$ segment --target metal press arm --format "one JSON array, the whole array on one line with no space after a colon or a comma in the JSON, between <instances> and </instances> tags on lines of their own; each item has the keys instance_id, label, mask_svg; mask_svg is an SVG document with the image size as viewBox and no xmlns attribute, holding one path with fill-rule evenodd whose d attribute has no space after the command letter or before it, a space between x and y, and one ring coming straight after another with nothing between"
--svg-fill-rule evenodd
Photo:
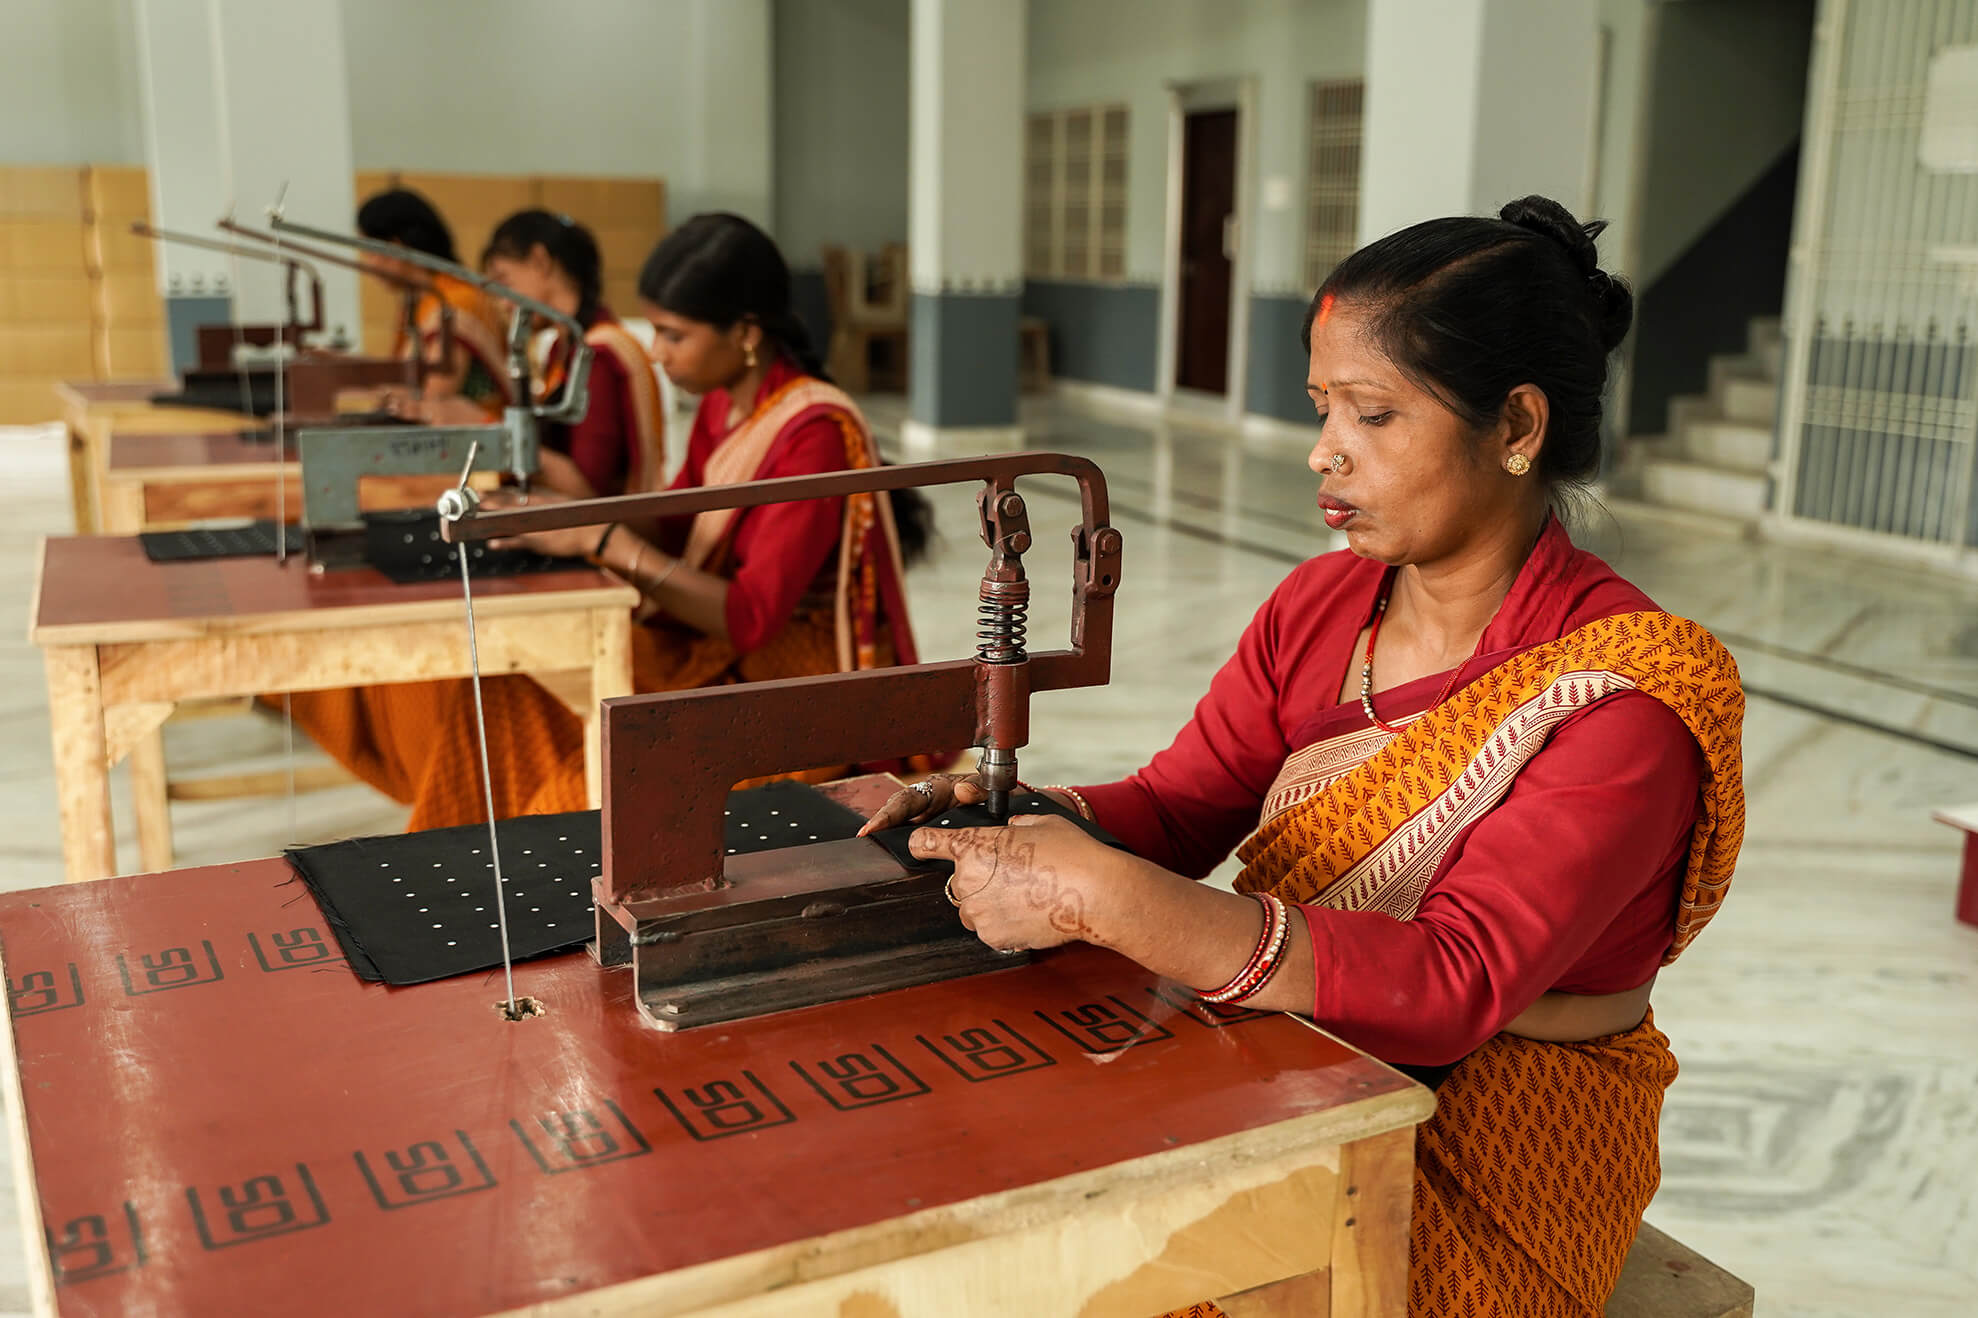
<instances>
[{"instance_id":1,"label":"metal press arm","mask_svg":"<svg viewBox=\"0 0 1978 1318\"><path fill-rule=\"evenodd\" d=\"M584 339L585 329L572 317L465 266L397 244L327 231L294 223L276 214L270 224L278 232L341 245L403 262L464 281L511 304L516 309L511 319L508 343L510 371L515 397L536 419L575 424L588 412L588 379L592 351ZM558 400L529 408L528 348L534 315L561 326L570 336L573 349L565 385Z\"/></svg>"},{"instance_id":2,"label":"metal press arm","mask_svg":"<svg viewBox=\"0 0 1978 1318\"><path fill-rule=\"evenodd\" d=\"M824 764L855 764L962 746L982 747L982 770L994 811L1015 785L1016 753L1028 741L1030 692L1101 685L1109 678L1114 593L1120 581L1121 535L1110 525L1104 474L1089 460L1071 455L1027 452L471 513L441 523L446 539L472 541L527 532L935 485L979 482L983 539L993 553L978 596L978 647L969 659L634 696L605 701L603 734L605 865L601 892L615 903L723 886L722 811L729 783ZM1014 487L1018 477L1049 474L1071 476L1080 486L1082 519L1075 529L1070 649L1030 653L1023 638L1029 588L1020 564L1032 541L1023 500ZM685 777L664 770L663 754L695 769Z\"/></svg>"}]
</instances>

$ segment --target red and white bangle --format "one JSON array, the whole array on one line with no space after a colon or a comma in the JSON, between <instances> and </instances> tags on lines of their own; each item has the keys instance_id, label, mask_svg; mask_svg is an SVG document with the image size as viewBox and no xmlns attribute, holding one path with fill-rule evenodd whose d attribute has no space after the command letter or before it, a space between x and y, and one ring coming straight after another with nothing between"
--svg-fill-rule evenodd
<instances>
[{"instance_id":1,"label":"red and white bangle","mask_svg":"<svg viewBox=\"0 0 1978 1318\"><path fill-rule=\"evenodd\" d=\"M1250 958L1236 976L1219 988L1196 994L1201 1001L1212 1004L1228 1004L1241 1002L1257 993L1270 979L1279 967L1288 940L1290 924L1285 903L1269 893L1250 893L1264 908L1265 919L1263 931Z\"/></svg>"},{"instance_id":2,"label":"red and white bangle","mask_svg":"<svg viewBox=\"0 0 1978 1318\"><path fill-rule=\"evenodd\" d=\"M1063 795L1070 800L1082 818L1089 822L1096 822L1094 814L1087 800L1075 789L1061 785L1049 785L1047 786L1027 789L1039 792L1055 792Z\"/></svg>"}]
</instances>

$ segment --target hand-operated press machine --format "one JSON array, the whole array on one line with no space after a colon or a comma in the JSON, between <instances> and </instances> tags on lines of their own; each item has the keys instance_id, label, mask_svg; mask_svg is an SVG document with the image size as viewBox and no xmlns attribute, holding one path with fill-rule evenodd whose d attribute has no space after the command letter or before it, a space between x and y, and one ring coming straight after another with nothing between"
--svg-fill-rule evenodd
<instances>
[{"instance_id":1,"label":"hand-operated press machine","mask_svg":"<svg viewBox=\"0 0 1978 1318\"><path fill-rule=\"evenodd\" d=\"M706 511L976 481L982 537L992 553L979 590L977 652L969 659L617 698L603 703L603 868L595 882L596 957L604 967L632 966L642 1013L661 1028L676 1029L857 996L1009 966L1024 957L990 950L959 924L938 874L900 862L871 837L818 843L732 858L724 855L723 818L731 785L747 778L827 764L858 763L962 746L979 747L992 818L1006 820L1017 779L1017 751L1028 741L1031 692L1101 685L1109 678L1114 593L1120 583L1122 538L1110 524L1104 474L1085 458L1036 451L484 512L464 485L441 500L442 534L457 543L550 529L693 515ZM1030 590L1021 558L1033 543L1025 504L1014 482L1031 475L1069 475L1079 486L1083 518L1075 529L1070 648L1032 654L1025 643Z\"/></svg>"}]
</instances>

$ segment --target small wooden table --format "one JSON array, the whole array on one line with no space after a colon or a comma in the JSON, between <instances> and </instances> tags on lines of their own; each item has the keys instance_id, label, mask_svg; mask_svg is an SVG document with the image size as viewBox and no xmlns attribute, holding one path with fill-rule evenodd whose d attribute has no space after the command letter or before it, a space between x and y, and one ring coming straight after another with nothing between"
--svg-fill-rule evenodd
<instances>
[{"instance_id":1,"label":"small wooden table","mask_svg":"<svg viewBox=\"0 0 1978 1318\"><path fill-rule=\"evenodd\" d=\"M234 429L159 433L153 417L139 414L128 417L110 416L102 422L108 445L101 491L101 531L121 536L222 518L299 519L301 487L298 459L291 444L285 456L277 453L272 439L257 439L253 430ZM276 481L286 484L286 500Z\"/></svg>"},{"instance_id":2,"label":"small wooden table","mask_svg":"<svg viewBox=\"0 0 1978 1318\"><path fill-rule=\"evenodd\" d=\"M176 391L180 384L171 378L129 381L79 381L62 383L55 388L68 434L72 509L77 534L93 534L104 530L104 489L112 422L119 422L129 431L143 429L155 433L193 433L253 429L263 423L245 414L204 409L157 406L149 401L155 395Z\"/></svg>"},{"instance_id":3,"label":"small wooden table","mask_svg":"<svg viewBox=\"0 0 1978 1318\"><path fill-rule=\"evenodd\" d=\"M371 569L312 574L305 559L244 558L182 563L151 563L134 537L56 537L43 541L29 638L44 648L66 877L71 881L100 878L117 871L107 789L109 767L130 757L141 855L146 870L170 868L172 851L160 726L180 701L465 676L470 670L458 580L399 586ZM586 566L567 571L476 582L475 593L482 672L579 678L549 683L585 721L593 800L597 799L598 701L630 692L630 614L637 592L617 579Z\"/></svg>"},{"instance_id":4,"label":"small wooden table","mask_svg":"<svg viewBox=\"0 0 1978 1318\"><path fill-rule=\"evenodd\" d=\"M1220 1295L1229 1314L1403 1318L1414 1126L1434 1111L1429 1091L1292 1017L1208 1008L1108 951L1075 946L1007 971L671 1035L641 1025L630 978L575 953L516 966L515 989L544 1003L547 1015L510 1024L498 1015L499 976L469 975L405 990L360 983L287 865L271 860L0 896L0 924L11 1003L9 1106L36 1312L67 1315L239 1313L631 1315L1148 1315Z\"/></svg>"}]
</instances>

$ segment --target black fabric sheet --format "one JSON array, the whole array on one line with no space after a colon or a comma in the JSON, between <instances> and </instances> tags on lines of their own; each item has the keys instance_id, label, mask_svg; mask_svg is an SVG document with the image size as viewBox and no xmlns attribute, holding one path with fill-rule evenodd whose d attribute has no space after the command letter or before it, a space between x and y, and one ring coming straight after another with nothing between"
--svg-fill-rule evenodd
<instances>
[{"instance_id":1,"label":"black fabric sheet","mask_svg":"<svg viewBox=\"0 0 1978 1318\"><path fill-rule=\"evenodd\" d=\"M990 813L986 804L954 808L929 821L883 831L871 835L908 871L952 875L953 862L915 858L909 851L909 839L918 828L927 827L952 829L1002 826ZM1011 798L1010 815L1050 815L1068 819L1094 838L1113 848L1125 850L1124 845L1098 826L1052 797L1040 793L1017 792Z\"/></svg>"},{"instance_id":2,"label":"black fabric sheet","mask_svg":"<svg viewBox=\"0 0 1978 1318\"><path fill-rule=\"evenodd\" d=\"M459 577L458 547L441 540L438 513L426 510L395 510L364 513L366 561L394 582L406 584ZM511 576L546 571L569 570L578 560L550 557L527 550L492 550L484 541L467 544L470 574L475 577Z\"/></svg>"},{"instance_id":3,"label":"black fabric sheet","mask_svg":"<svg viewBox=\"0 0 1978 1318\"><path fill-rule=\"evenodd\" d=\"M488 830L481 824L292 849L285 856L315 896L356 974L367 980L408 985L500 967L501 947ZM600 814L589 811L503 820L498 825L511 953L517 961L575 949L593 935L591 880L601 872ZM853 837L864 819L805 784L778 783L730 795L726 833L728 855Z\"/></svg>"},{"instance_id":4,"label":"black fabric sheet","mask_svg":"<svg viewBox=\"0 0 1978 1318\"><path fill-rule=\"evenodd\" d=\"M147 558L153 562L180 562L238 557L273 557L277 549L275 525L273 519L261 519L242 526L141 533L139 538ZM300 527L290 524L286 529L286 548L289 553L300 553L305 543Z\"/></svg>"}]
</instances>

